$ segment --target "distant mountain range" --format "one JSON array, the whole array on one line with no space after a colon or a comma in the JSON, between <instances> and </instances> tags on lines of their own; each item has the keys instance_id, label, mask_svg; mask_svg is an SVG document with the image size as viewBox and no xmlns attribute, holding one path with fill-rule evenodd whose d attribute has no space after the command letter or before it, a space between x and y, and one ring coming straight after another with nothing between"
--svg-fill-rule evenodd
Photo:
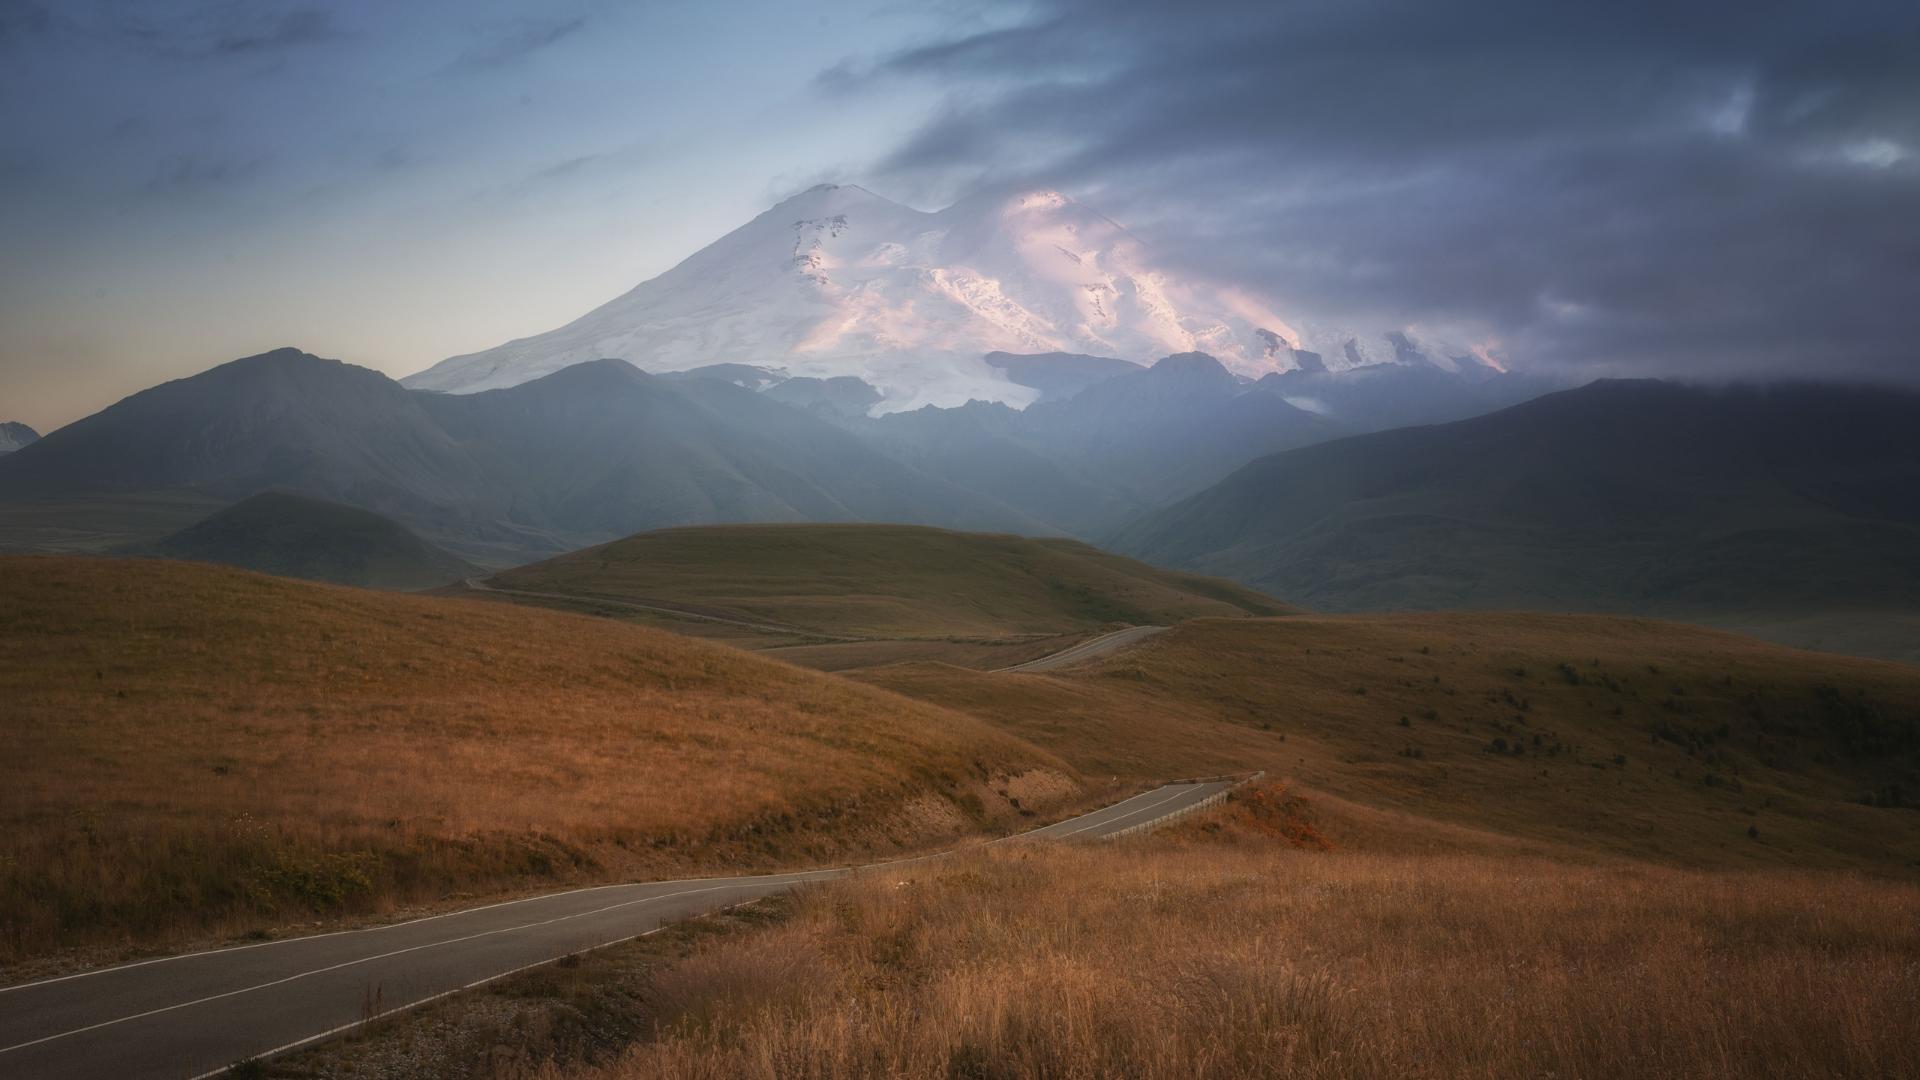
<instances>
[{"instance_id":1,"label":"distant mountain range","mask_svg":"<svg viewBox=\"0 0 1920 1080\"><path fill-rule=\"evenodd\" d=\"M1535 389L1538 383L1508 375L1480 381L1411 365L1352 376L1369 384L1350 412L1337 417L1302 409L1289 398L1297 383L1239 377L1205 354L1169 356L1149 367L1079 354L997 355L990 361L1050 398L1021 411L989 402L868 417L877 392L849 375L817 379L766 366L722 364L653 377L620 360L589 361L507 389L457 395L410 390L377 372L283 348L140 392L1 461L0 501L40 502L179 491L227 502L267 491L284 491L386 514L468 558L511 563L666 525L763 521L871 521L1096 538L1160 503L1196 491L1257 456L1364 429L1368 412L1399 401L1428 416ZM1324 373L1288 377L1342 387L1348 376Z\"/></svg>"},{"instance_id":2,"label":"distant mountain range","mask_svg":"<svg viewBox=\"0 0 1920 1080\"><path fill-rule=\"evenodd\" d=\"M466 556L512 562L667 525L753 521L882 521L1040 533L1054 530L1015 509L920 473L878 453L860 440L804 411L716 380L671 381L646 375L620 360L583 364L508 390L457 396L410 391L377 372L283 348L141 392L0 460L0 501L42 501L135 492L192 491L232 501L275 489L385 513Z\"/></svg>"},{"instance_id":3,"label":"distant mountain range","mask_svg":"<svg viewBox=\"0 0 1920 1080\"><path fill-rule=\"evenodd\" d=\"M1251 381L1203 352L1173 355L1146 366L1086 354L989 354L987 362L1042 393L1042 400L1024 409L978 400L958 408L927 408L867 417L856 393L844 386L837 402L820 393L820 380L790 379L784 369L727 364L697 368L671 378L721 380L800 404L865 440L880 452L928 474L1018 509L1056 528L1086 538L1097 538L1156 505L1200 490L1257 456L1380 427L1408 416L1424 423L1470 416L1537 395L1553 385L1533 378L1497 373L1469 376L1425 365L1389 363L1343 372L1286 372ZM865 385L844 376L827 382Z\"/></svg>"},{"instance_id":4,"label":"distant mountain range","mask_svg":"<svg viewBox=\"0 0 1920 1080\"><path fill-rule=\"evenodd\" d=\"M1484 352L1439 341L1415 341L1406 330L1361 334L1289 320L1248 288L1194 279L1160 263L1138 238L1096 211L1053 190L979 195L932 214L903 206L855 185L820 185L787 199L653 279L558 329L443 361L403 381L410 387L460 393L509 387L591 359L620 358L651 372L675 372L718 364L779 370L798 379L858 378L875 389L875 413L987 401L1019 406L1070 395L1085 385L1085 373L1114 363L1147 363L1170 354L1204 351L1248 379L1279 371L1328 372L1382 364L1418 365L1474 375L1498 372ZM1041 368L1005 358L1038 354L1051 360Z\"/></svg>"},{"instance_id":5,"label":"distant mountain range","mask_svg":"<svg viewBox=\"0 0 1920 1080\"><path fill-rule=\"evenodd\" d=\"M246 499L154 544L153 553L170 558L235 566L280 576L382 589L419 590L448 584L481 572L478 568L422 540L397 522L366 510L280 492L265 492Z\"/></svg>"},{"instance_id":6,"label":"distant mountain range","mask_svg":"<svg viewBox=\"0 0 1920 1080\"><path fill-rule=\"evenodd\" d=\"M187 506L282 492L381 514L469 561L509 565L666 526L761 522L871 522L1083 538L1159 565L1231 578L1305 607L1326 610L1513 608L1642 613L1716 622L1787 641L1920 659L1920 564L1920 393L1811 384L1717 389L1648 381L1604 381L1487 411L1539 383L1494 372L1479 376L1408 363L1244 378L1204 353L1169 355L1147 367L1080 354L997 356L994 364L1053 396L1021 410L988 401L867 416L865 383L732 363L656 377L617 359L582 363L511 388L459 395L410 390L377 372L282 349L149 389L0 458L0 508L19 506L11 536L67 537L96 551L110 534L117 499L139 499L152 520ZM118 542L154 542L164 530L128 531ZM1469 417L1371 432L1371 424ZM257 506L237 519L265 531Z\"/></svg>"},{"instance_id":7,"label":"distant mountain range","mask_svg":"<svg viewBox=\"0 0 1920 1080\"><path fill-rule=\"evenodd\" d=\"M1602 381L1476 418L1336 440L1261 458L1199 494L1152 513L1116 534L1115 549L1159 564L1227 576L1315 609L1518 608L1643 613L1738 622L1751 629L1811 613L1920 611L1920 394L1900 390L1813 385L1708 388L1653 381Z\"/></svg>"},{"instance_id":8,"label":"distant mountain range","mask_svg":"<svg viewBox=\"0 0 1920 1080\"><path fill-rule=\"evenodd\" d=\"M924 409L853 421L848 428L889 454L951 482L1036 514L1077 535L1097 536L1166 499L1196 491L1254 457L1344 434L1346 429L1233 376L1219 362L1203 354L1182 354L1093 383L1071 396L1016 411L1004 405L977 402L958 410Z\"/></svg>"}]
</instances>

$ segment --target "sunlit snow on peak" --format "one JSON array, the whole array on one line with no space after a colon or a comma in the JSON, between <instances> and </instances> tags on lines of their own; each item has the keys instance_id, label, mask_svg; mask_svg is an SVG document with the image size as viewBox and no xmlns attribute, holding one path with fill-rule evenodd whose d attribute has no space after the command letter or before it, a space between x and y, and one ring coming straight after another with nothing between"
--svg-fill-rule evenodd
<instances>
[{"instance_id":1,"label":"sunlit snow on peak","mask_svg":"<svg viewBox=\"0 0 1920 1080\"><path fill-rule=\"evenodd\" d=\"M1024 194L1014 201L1014 205L1023 210L1040 209L1057 209L1066 205L1068 201L1065 196L1056 191L1042 190Z\"/></svg>"}]
</instances>

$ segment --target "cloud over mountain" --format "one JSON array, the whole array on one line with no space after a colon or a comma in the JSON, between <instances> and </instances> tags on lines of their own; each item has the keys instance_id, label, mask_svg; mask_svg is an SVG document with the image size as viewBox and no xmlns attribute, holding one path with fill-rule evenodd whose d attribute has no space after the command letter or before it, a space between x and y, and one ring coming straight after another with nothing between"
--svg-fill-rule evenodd
<instances>
[{"instance_id":1,"label":"cloud over mountain","mask_svg":"<svg viewBox=\"0 0 1920 1080\"><path fill-rule=\"evenodd\" d=\"M905 82L949 89L948 106L880 158L878 169L908 190L961 188L1010 176L1091 193L1183 267L1251 283L1301 309L1449 330L1516 359L1600 369L1714 374L1767 371L1914 376L1915 313L1905 301L1920 263L1920 9L1910 4L1656 3L1545 5L1504 0L1275 3L1214 0L1178 5L1041 0L1027 17L833 68L820 83L831 94L889 93Z\"/></svg>"}]
</instances>

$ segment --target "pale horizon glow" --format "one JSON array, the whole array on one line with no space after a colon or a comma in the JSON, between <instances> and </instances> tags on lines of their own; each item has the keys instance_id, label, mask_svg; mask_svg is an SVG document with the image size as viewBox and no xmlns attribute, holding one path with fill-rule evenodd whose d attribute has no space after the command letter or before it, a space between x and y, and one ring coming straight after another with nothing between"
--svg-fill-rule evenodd
<instances>
[{"instance_id":1,"label":"pale horizon glow","mask_svg":"<svg viewBox=\"0 0 1920 1080\"><path fill-rule=\"evenodd\" d=\"M931 93L822 107L812 80L845 55L954 25L876 2L835 4L828 13L762 1L723 18L690 9L484 5L399 9L350 3L332 11L324 31L220 53L194 27L216 9L179 4L177 26L158 13L139 29L164 35L149 49L114 9L67 8L29 36L1 28L0 110L0 227L0 416L47 432L145 387L285 345L403 377L452 356L551 329L653 277L793 191L846 173L925 114ZM29 100L67 98L68 123L15 122ZM264 17L257 33L268 39L282 24Z\"/></svg>"}]
</instances>

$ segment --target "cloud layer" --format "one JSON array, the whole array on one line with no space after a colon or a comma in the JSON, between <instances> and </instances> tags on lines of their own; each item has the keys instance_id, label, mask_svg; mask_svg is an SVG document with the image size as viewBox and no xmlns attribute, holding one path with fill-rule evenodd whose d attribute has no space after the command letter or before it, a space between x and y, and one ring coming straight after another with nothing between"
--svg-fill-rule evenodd
<instances>
[{"instance_id":1,"label":"cloud layer","mask_svg":"<svg viewBox=\"0 0 1920 1080\"><path fill-rule=\"evenodd\" d=\"M1194 0L1176 5L1130 0L1044 0L1022 19L831 67L817 82L830 95L884 93L906 80L944 88L946 106L878 161L882 181L910 191L954 191L1017 179L1080 191L1199 270L1260 283L1291 308L1342 326L1412 325L1489 343L1517 362L1623 373L1865 375L1920 379L1920 6L1902 2L1542 4L1528 0Z\"/></svg>"}]
</instances>

